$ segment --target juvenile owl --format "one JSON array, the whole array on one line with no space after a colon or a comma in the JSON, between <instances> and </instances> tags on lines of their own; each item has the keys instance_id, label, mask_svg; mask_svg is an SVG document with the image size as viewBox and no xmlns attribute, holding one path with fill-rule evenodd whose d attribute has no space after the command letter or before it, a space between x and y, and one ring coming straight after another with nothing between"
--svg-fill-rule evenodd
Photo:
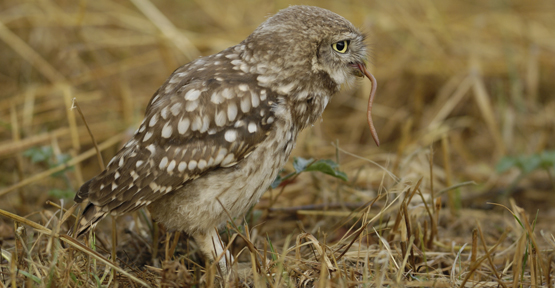
<instances>
[{"instance_id":1,"label":"juvenile owl","mask_svg":"<svg viewBox=\"0 0 555 288\"><path fill-rule=\"evenodd\" d=\"M366 49L363 35L346 19L325 9L307 6L292 6L269 18L242 42L217 54L200 58L177 69L156 92L149 103L143 121L133 137L114 157L104 171L84 184L75 197L75 203L90 200L84 211L76 234L81 235L107 215L119 215L147 206L155 220L164 224L168 229L183 231L193 236L203 253L212 260L224 251L216 231L232 217L240 217L260 199L286 162L294 146L298 133L318 119L331 98L344 84L363 74L372 79L375 92L375 80L365 69ZM222 270L226 270L225 256L219 263Z\"/></svg>"}]
</instances>

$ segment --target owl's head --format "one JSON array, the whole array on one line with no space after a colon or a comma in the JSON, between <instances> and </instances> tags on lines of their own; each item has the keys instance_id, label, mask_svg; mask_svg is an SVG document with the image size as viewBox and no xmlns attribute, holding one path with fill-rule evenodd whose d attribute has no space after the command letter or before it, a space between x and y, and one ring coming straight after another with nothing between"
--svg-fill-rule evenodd
<instances>
[{"instance_id":1,"label":"owl's head","mask_svg":"<svg viewBox=\"0 0 555 288\"><path fill-rule=\"evenodd\" d=\"M257 58L267 61L270 66L275 67L276 72L282 72L287 70L294 71L295 75L280 75L285 80L295 81L291 76L298 80L303 77L308 77L312 74L320 77L324 74L328 75L337 87L354 79L354 76L363 76L358 64L363 64L366 59L366 48L364 35L345 18L326 9L310 6L292 6L280 11L258 27L245 41L253 48L254 53L264 53Z\"/></svg>"},{"instance_id":2,"label":"owl's head","mask_svg":"<svg viewBox=\"0 0 555 288\"><path fill-rule=\"evenodd\" d=\"M246 39L239 45L244 48L242 55L243 60L252 64L250 71L258 73L257 80L259 85L271 88L286 99L295 103L294 115L305 127L319 118L332 95L339 90L342 84L350 83L356 76L360 77L367 76L373 83L368 106L368 121L372 135L379 146L379 141L371 117L372 102L376 89L376 79L365 69L366 48L364 35L345 18L326 9L310 6L292 6L280 11L263 23Z\"/></svg>"}]
</instances>

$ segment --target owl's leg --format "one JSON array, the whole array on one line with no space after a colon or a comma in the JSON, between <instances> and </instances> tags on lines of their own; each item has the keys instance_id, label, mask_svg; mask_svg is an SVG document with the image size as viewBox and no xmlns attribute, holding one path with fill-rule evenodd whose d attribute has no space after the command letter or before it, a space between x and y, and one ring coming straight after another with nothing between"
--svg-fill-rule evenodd
<instances>
[{"instance_id":1,"label":"owl's leg","mask_svg":"<svg viewBox=\"0 0 555 288\"><path fill-rule=\"evenodd\" d=\"M219 238L216 229L212 229L205 233L197 233L193 236L197 244L202 252L212 261L216 260L224 251L224 244ZM220 259L218 264L220 268L223 275L226 275L230 267L233 262L233 257L230 252L226 250L224 255L222 255Z\"/></svg>"}]
</instances>

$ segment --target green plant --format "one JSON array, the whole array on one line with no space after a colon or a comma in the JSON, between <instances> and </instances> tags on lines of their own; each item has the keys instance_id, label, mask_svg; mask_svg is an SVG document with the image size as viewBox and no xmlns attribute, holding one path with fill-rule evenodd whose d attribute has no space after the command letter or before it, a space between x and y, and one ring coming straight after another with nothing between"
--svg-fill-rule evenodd
<instances>
[{"instance_id":1,"label":"green plant","mask_svg":"<svg viewBox=\"0 0 555 288\"><path fill-rule=\"evenodd\" d=\"M35 164L45 164L48 168L52 168L68 162L72 157L68 154L55 154L51 146L43 146L41 147L33 147L23 152L24 156L30 159L31 162ZM49 190L48 193L51 196L60 199L67 199L72 197L75 193L72 187L70 179L67 175L66 172L75 170L73 166L69 166L62 170L51 175L51 177L60 179L64 180L66 187L65 189L54 188Z\"/></svg>"},{"instance_id":2,"label":"green plant","mask_svg":"<svg viewBox=\"0 0 555 288\"><path fill-rule=\"evenodd\" d=\"M555 183L552 174L551 170L555 170L555 151L541 151L543 152L530 155L521 155L512 157L508 156L501 159L496 166L497 173L503 173L507 171L512 168L518 168L520 172L519 176L514 180L509 189L508 192L509 193L513 190L517 183L529 174L535 170L542 169L546 171L553 185L554 190L555 188Z\"/></svg>"},{"instance_id":3,"label":"green plant","mask_svg":"<svg viewBox=\"0 0 555 288\"><path fill-rule=\"evenodd\" d=\"M347 176L345 173L338 170L339 164L331 160L327 159L318 160L310 159L306 159L299 157L294 157L293 164L295 171L288 174L284 176L278 175L278 176L271 185L272 189L276 188L284 181L303 172L307 172L316 171L324 173L343 180L344 181L348 180Z\"/></svg>"}]
</instances>

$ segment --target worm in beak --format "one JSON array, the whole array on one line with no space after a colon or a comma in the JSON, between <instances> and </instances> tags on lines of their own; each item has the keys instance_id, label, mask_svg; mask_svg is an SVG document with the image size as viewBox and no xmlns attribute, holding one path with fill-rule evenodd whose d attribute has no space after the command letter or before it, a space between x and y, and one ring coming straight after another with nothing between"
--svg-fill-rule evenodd
<instances>
[{"instance_id":1,"label":"worm in beak","mask_svg":"<svg viewBox=\"0 0 555 288\"><path fill-rule=\"evenodd\" d=\"M372 74L367 71L366 67L363 62L362 64L361 62L355 64L358 69L371 81L372 85L368 102L367 111L367 119L370 129L371 134L377 146L381 145L380 144L377 132L374 126L371 115L373 103L374 96L377 89L377 82L375 78Z\"/></svg>"}]
</instances>

